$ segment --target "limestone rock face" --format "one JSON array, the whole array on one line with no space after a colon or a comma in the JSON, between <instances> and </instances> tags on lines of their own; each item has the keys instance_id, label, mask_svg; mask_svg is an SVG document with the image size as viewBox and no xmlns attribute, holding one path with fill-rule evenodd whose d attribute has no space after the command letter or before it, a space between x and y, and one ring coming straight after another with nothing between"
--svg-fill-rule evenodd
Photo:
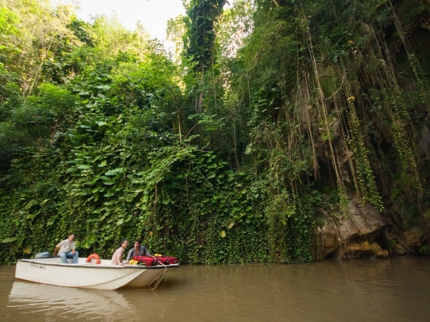
<instances>
[{"instance_id":1,"label":"limestone rock face","mask_svg":"<svg viewBox=\"0 0 430 322\"><path fill-rule=\"evenodd\" d=\"M384 238L387 242L389 248L392 253L400 255L404 255L414 253L414 252L403 237L401 232L399 228L395 226L390 226L392 227L387 227L383 229L382 234Z\"/></svg>"},{"instance_id":2,"label":"limestone rock face","mask_svg":"<svg viewBox=\"0 0 430 322\"><path fill-rule=\"evenodd\" d=\"M409 246L420 246L423 244L424 240L424 236L422 231L420 227L415 226L405 231L403 235L406 241Z\"/></svg>"},{"instance_id":3,"label":"limestone rock face","mask_svg":"<svg viewBox=\"0 0 430 322\"><path fill-rule=\"evenodd\" d=\"M325 225L319 231L322 247L322 257L333 256L341 258L359 258L364 256L387 257L389 252L382 249L376 241L375 243L375 238L386 224L384 220L377 209L369 205L363 205L359 203L357 199L351 199L348 205L348 213L346 217L334 220L326 216Z\"/></svg>"}]
</instances>

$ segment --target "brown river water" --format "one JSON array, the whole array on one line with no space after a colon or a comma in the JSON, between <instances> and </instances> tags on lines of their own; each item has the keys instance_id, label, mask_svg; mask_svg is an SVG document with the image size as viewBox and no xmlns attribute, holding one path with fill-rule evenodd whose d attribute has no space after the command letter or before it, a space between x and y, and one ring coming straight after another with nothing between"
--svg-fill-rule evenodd
<instances>
[{"instance_id":1,"label":"brown river water","mask_svg":"<svg viewBox=\"0 0 430 322\"><path fill-rule=\"evenodd\" d=\"M157 289L122 289L115 291L103 291L57 287L14 280L14 266L0 266L0 321L173 321L177 322L190 321L353 321L430 321L430 257L396 257L384 260L332 260L303 264L286 265L270 264L255 264L208 266L183 266L168 273Z\"/></svg>"}]
</instances>

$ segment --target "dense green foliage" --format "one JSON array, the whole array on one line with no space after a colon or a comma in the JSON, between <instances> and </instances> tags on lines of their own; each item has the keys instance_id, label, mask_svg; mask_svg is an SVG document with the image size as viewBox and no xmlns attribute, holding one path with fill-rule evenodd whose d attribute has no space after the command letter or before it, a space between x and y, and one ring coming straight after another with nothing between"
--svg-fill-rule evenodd
<instances>
[{"instance_id":1,"label":"dense green foliage","mask_svg":"<svg viewBox=\"0 0 430 322\"><path fill-rule=\"evenodd\" d=\"M149 40L143 30L128 31L112 18L100 17L89 23L78 20L69 6L52 7L48 1L24 0L0 0L0 263L12 263L18 258L52 248L72 231L77 237L79 250L82 256L95 252L104 257L110 256L121 238L142 238L152 252L177 255L183 263L290 262L307 261L318 258L318 243L313 242L317 226L324 220L317 209L330 209L330 220L337 220L352 195L384 211L401 227L419 224L428 240L429 180L429 87L430 69L414 44L429 36L418 31L424 18L430 15L429 5L420 1L399 1L395 6L389 1L350 1L237 0L232 8L222 10L225 0L188 0L184 36L184 52L180 63L172 61L159 43ZM181 19L170 22L170 29L177 34L181 29Z\"/></svg>"},{"instance_id":2,"label":"dense green foliage","mask_svg":"<svg viewBox=\"0 0 430 322\"><path fill-rule=\"evenodd\" d=\"M185 49L187 54L195 64L194 69L200 73L203 73L213 65L216 59L215 40L215 33L214 26L218 17L221 13L226 0L191 0L188 5L186 22L187 32L184 38Z\"/></svg>"}]
</instances>

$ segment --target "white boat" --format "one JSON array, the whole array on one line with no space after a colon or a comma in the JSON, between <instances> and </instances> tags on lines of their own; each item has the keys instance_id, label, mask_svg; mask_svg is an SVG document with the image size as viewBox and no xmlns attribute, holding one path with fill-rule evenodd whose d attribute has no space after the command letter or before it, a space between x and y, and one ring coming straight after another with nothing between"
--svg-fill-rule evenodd
<instances>
[{"instance_id":1,"label":"white boat","mask_svg":"<svg viewBox=\"0 0 430 322\"><path fill-rule=\"evenodd\" d=\"M90 263L86 262L86 258L79 258L78 264L63 264L60 258L41 258L37 259L19 259L16 265L15 278L28 281L45 284L68 287L86 288L108 290L112 290L124 287L128 287L132 288L149 286L154 283L156 286L169 269L179 267L179 264L162 265L154 266L141 266L125 265L123 266L111 265L111 261L102 259L100 264Z\"/></svg>"}]
</instances>

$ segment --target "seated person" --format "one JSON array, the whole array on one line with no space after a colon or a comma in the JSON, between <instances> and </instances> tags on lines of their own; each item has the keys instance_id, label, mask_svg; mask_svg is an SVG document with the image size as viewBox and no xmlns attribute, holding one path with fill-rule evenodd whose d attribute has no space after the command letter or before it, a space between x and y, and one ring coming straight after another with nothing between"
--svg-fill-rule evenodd
<instances>
[{"instance_id":1,"label":"seated person","mask_svg":"<svg viewBox=\"0 0 430 322\"><path fill-rule=\"evenodd\" d=\"M72 263L77 265L78 261L78 252L74 249L76 249L76 245L74 241L75 236L72 234L70 235L69 235L68 239L62 241L57 245L56 246L54 250L54 258L57 254L57 250L59 249L58 254L61 259L63 263L67 264L69 263L67 259L68 258L73 258Z\"/></svg>"},{"instance_id":2,"label":"seated person","mask_svg":"<svg viewBox=\"0 0 430 322\"><path fill-rule=\"evenodd\" d=\"M126 239L122 239L120 242L120 246L115 252L112 257L111 264L112 265L118 265L122 266L124 265L122 261L124 251L128 246L128 242Z\"/></svg>"},{"instance_id":3,"label":"seated person","mask_svg":"<svg viewBox=\"0 0 430 322\"><path fill-rule=\"evenodd\" d=\"M147 247L140 245L142 244L142 240L141 239L137 239L134 243L134 246L128 253L126 260L127 264L134 256L152 256L146 248Z\"/></svg>"}]
</instances>

